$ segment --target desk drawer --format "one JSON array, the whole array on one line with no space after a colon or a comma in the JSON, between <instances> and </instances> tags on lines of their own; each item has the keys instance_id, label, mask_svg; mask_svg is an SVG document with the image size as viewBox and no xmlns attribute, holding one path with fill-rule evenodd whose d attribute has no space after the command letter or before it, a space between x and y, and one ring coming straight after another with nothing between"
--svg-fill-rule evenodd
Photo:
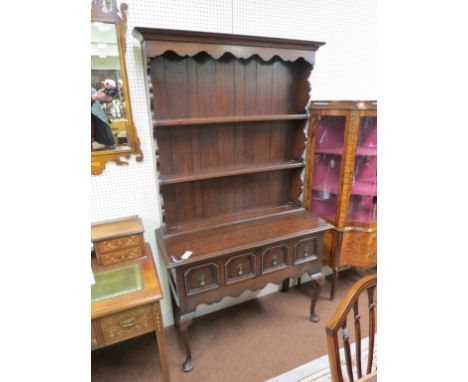
<instances>
[{"instance_id":1,"label":"desk drawer","mask_svg":"<svg viewBox=\"0 0 468 382\"><path fill-rule=\"evenodd\" d=\"M117 251L108 253L102 254L98 257L100 265L104 265L105 266L120 263L143 256L143 252L141 247L134 247L136 248L131 248Z\"/></svg>"},{"instance_id":2,"label":"desk drawer","mask_svg":"<svg viewBox=\"0 0 468 382\"><path fill-rule=\"evenodd\" d=\"M104 340L106 345L152 331L154 327L153 317L151 305L146 305L137 308L131 309L111 315L99 319L99 323Z\"/></svg>"},{"instance_id":3,"label":"desk drawer","mask_svg":"<svg viewBox=\"0 0 468 382\"><path fill-rule=\"evenodd\" d=\"M115 239L107 240L95 243L96 254L98 255L128 248L136 247L141 246L142 242L142 234L135 235L131 235Z\"/></svg>"}]
</instances>

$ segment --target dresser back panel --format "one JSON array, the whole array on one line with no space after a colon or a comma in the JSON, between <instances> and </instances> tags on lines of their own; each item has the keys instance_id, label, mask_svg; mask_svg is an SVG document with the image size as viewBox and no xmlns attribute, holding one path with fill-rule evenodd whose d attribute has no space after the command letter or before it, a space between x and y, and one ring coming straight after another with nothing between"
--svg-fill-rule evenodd
<instances>
[{"instance_id":1,"label":"dresser back panel","mask_svg":"<svg viewBox=\"0 0 468 382\"><path fill-rule=\"evenodd\" d=\"M293 161L301 161L302 149L301 144L294 144L303 126L303 121L277 121L273 122L252 122L214 125L157 127L155 133L159 151L159 171L161 176L176 174L188 174L205 170L233 168L255 165Z\"/></svg>"},{"instance_id":2,"label":"dresser back panel","mask_svg":"<svg viewBox=\"0 0 468 382\"><path fill-rule=\"evenodd\" d=\"M267 206L283 205L291 200L291 178L300 178L300 169L293 171L273 171L262 173L249 174L173 184L164 186L161 190L165 207L165 224L173 224L191 220L209 218L230 213Z\"/></svg>"},{"instance_id":3,"label":"dresser back panel","mask_svg":"<svg viewBox=\"0 0 468 382\"><path fill-rule=\"evenodd\" d=\"M171 51L150 60L151 80L154 95L152 109L157 120L196 117L217 117L305 113L309 90L307 82L312 66L301 58L293 62L283 61L276 57L266 63L257 54L248 59L239 59L228 53L216 60L202 52L192 57L181 57Z\"/></svg>"}]
</instances>

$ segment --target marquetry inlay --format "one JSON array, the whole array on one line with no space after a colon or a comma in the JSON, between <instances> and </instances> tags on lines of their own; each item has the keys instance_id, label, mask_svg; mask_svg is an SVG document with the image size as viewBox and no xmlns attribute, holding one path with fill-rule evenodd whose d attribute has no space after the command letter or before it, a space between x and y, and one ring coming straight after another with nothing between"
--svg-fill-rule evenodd
<instances>
[{"instance_id":1,"label":"marquetry inlay","mask_svg":"<svg viewBox=\"0 0 468 382\"><path fill-rule=\"evenodd\" d=\"M122 337L128 337L138 333L142 333L153 328L153 321L152 312L150 306L143 306L120 313L105 317L100 322L103 333L106 340L110 341L118 339Z\"/></svg>"},{"instance_id":2,"label":"marquetry inlay","mask_svg":"<svg viewBox=\"0 0 468 382\"><path fill-rule=\"evenodd\" d=\"M102 241L99 245L102 252L107 252L117 250L123 248L135 246L139 245L139 238L136 234L132 236L128 236L116 239Z\"/></svg>"},{"instance_id":3,"label":"marquetry inlay","mask_svg":"<svg viewBox=\"0 0 468 382\"><path fill-rule=\"evenodd\" d=\"M141 257L142 253L141 247L136 247L130 249L101 255L100 257L102 265L107 265L119 263L139 257Z\"/></svg>"}]
</instances>

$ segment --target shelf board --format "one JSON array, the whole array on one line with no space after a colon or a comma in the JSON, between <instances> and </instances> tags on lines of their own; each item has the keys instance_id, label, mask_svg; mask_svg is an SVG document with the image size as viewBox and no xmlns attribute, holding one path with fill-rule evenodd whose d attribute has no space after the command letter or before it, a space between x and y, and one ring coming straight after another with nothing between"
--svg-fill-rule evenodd
<instances>
[{"instance_id":1,"label":"shelf board","mask_svg":"<svg viewBox=\"0 0 468 382\"><path fill-rule=\"evenodd\" d=\"M164 226L164 237L170 237L191 232L199 231L211 227L219 227L237 223L250 221L269 216L275 216L298 212L298 210L303 210L303 208L291 202L288 203L279 205L272 205L256 208L238 211L220 215L209 218L205 218L192 220L181 223L173 224Z\"/></svg>"},{"instance_id":2,"label":"shelf board","mask_svg":"<svg viewBox=\"0 0 468 382\"><path fill-rule=\"evenodd\" d=\"M206 170L195 173L187 174L179 174L160 176L160 185L165 185L186 182L223 177L271 171L291 169L304 167L304 162L294 161L287 161L289 162L284 162L265 164L257 164L238 167L207 170Z\"/></svg>"},{"instance_id":3,"label":"shelf board","mask_svg":"<svg viewBox=\"0 0 468 382\"><path fill-rule=\"evenodd\" d=\"M370 213L361 212L357 212L359 213L353 213L348 216L348 223L346 223L350 225L353 223L370 224L376 221L377 219L369 214Z\"/></svg>"},{"instance_id":4,"label":"shelf board","mask_svg":"<svg viewBox=\"0 0 468 382\"><path fill-rule=\"evenodd\" d=\"M343 148L316 148L315 151L316 154L325 154L338 155L342 155L343 151Z\"/></svg>"},{"instance_id":5,"label":"shelf board","mask_svg":"<svg viewBox=\"0 0 468 382\"><path fill-rule=\"evenodd\" d=\"M306 120L310 117L306 114L280 114L276 115L262 115L240 116L211 117L197 118L170 119L160 120L153 120L153 127L166 126L177 126L196 125L217 124L236 123L251 122L274 121L303 120Z\"/></svg>"},{"instance_id":6,"label":"shelf board","mask_svg":"<svg viewBox=\"0 0 468 382\"><path fill-rule=\"evenodd\" d=\"M356 181L352 184L351 193L351 194L358 195L370 196L374 196L378 194L377 193L376 184L372 183L362 182Z\"/></svg>"},{"instance_id":7,"label":"shelf board","mask_svg":"<svg viewBox=\"0 0 468 382\"><path fill-rule=\"evenodd\" d=\"M339 189L339 183L333 183L327 185L326 190L324 188L326 187L323 185L312 185L312 191L326 193L335 194L333 195L338 195Z\"/></svg>"},{"instance_id":8,"label":"shelf board","mask_svg":"<svg viewBox=\"0 0 468 382\"><path fill-rule=\"evenodd\" d=\"M356 149L356 155L359 156L377 156L377 148L358 147Z\"/></svg>"}]
</instances>

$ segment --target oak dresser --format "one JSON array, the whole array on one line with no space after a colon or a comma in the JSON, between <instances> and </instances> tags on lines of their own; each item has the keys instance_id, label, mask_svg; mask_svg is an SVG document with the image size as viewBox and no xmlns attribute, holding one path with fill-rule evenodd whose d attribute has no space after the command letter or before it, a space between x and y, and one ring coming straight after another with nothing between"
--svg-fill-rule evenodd
<instances>
[{"instance_id":1,"label":"oak dresser","mask_svg":"<svg viewBox=\"0 0 468 382\"><path fill-rule=\"evenodd\" d=\"M324 43L258 37L156 29L136 27L133 34L142 44L143 60L147 62L147 81L156 145L156 157L162 203L163 226L156 231L158 247L168 269L175 322L184 343L186 354L183 370L190 371L194 366L188 336L188 328L196 314L197 305L217 302L228 296L238 296L246 290L257 290L270 283L282 284L285 292L289 287L289 280L309 273L316 284L310 307L310 319L315 322L320 320L314 309L324 280L321 270L323 233L332 226L302 207L305 131L309 117L306 106L310 97L308 79L315 61L315 51Z\"/></svg>"}]
</instances>

